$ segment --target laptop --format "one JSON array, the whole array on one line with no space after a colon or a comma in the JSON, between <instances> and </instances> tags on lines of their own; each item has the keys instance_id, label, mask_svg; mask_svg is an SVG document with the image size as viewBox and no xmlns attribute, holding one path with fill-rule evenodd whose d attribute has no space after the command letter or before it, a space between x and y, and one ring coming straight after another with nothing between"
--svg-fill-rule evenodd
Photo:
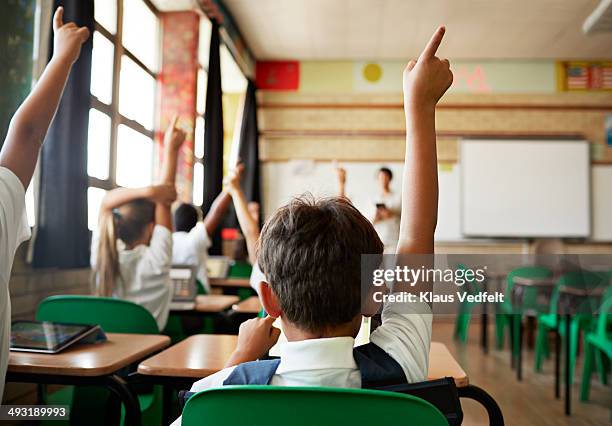
<instances>
[{"instance_id":1,"label":"laptop","mask_svg":"<svg viewBox=\"0 0 612 426\"><path fill-rule=\"evenodd\" d=\"M231 261L229 257L223 256L209 256L206 263L207 274L209 278L218 279L227 278L230 266Z\"/></svg>"},{"instance_id":2,"label":"laptop","mask_svg":"<svg viewBox=\"0 0 612 426\"><path fill-rule=\"evenodd\" d=\"M195 307L195 300L197 295L196 272L196 267L192 265L172 265L170 272L170 277L173 287L173 295L169 310L178 311L193 310Z\"/></svg>"}]
</instances>

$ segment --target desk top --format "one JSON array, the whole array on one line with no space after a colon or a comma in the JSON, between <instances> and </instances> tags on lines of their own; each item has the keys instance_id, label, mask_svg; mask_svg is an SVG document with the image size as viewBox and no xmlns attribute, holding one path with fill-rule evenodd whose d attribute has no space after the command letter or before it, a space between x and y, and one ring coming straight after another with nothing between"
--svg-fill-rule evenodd
<instances>
[{"instance_id":1,"label":"desk top","mask_svg":"<svg viewBox=\"0 0 612 426\"><path fill-rule=\"evenodd\" d=\"M207 313L217 313L229 308L240 300L238 296L228 295L219 295L211 294L209 295L198 295L196 298L196 302L194 310L198 312Z\"/></svg>"},{"instance_id":2,"label":"desk top","mask_svg":"<svg viewBox=\"0 0 612 426\"><path fill-rule=\"evenodd\" d=\"M140 363L138 372L144 375L200 379L220 371L236 346L238 336L230 335L194 335ZM432 380L447 377L453 377L458 388L467 386L469 382L467 375L450 353L444 344L432 341L430 349L430 362L428 379Z\"/></svg>"},{"instance_id":3,"label":"desk top","mask_svg":"<svg viewBox=\"0 0 612 426\"><path fill-rule=\"evenodd\" d=\"M238 313L251 314L257 314L261 311L262 307L261 303L258 296L252 296L232 306L232 310Z\"/></svg>"},{"instance_id":4,"label":"desk top","mask_svg":"<svg viewBox=\"0 0 612 426\"><path fill-rule=\"evenodd\" d=\"M109 375L166 347L170 344L170 338L162 335L124 334L107 333L108 341L97 344L77 344L57 354L47 354L10 351L8 371L14 373L47 374L70 376L82 376L93 377Z\"/></svg>"},{"instance_id":5,"label":"desk top","mask_svg":"<svg viewBox=\"0 0 612 426\"><path fill-rule=\"evenodd\" d=\"M250 283L249 278L210 278L209 282L210 282L211 287L231 287L250 288Z\"/></svg>"}]
</instances>

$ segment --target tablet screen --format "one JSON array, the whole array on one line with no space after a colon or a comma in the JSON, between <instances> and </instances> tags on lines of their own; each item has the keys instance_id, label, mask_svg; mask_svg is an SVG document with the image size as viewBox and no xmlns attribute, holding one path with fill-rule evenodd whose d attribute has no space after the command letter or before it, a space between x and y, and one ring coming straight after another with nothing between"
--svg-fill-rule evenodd
<instances>
[{"instance_id":1,"label":"tablet screen","mask_svg":"<svg viewBox=\"0 0 612 426\"><path fill-rule=\"evenodd\" d=\"M14 321L11 327L11 336L10 343L11 349L25 349L54 352L65 346L68 343L91 331L95 326L88 325L30 321Z\"/></svg>"}]
</instances>

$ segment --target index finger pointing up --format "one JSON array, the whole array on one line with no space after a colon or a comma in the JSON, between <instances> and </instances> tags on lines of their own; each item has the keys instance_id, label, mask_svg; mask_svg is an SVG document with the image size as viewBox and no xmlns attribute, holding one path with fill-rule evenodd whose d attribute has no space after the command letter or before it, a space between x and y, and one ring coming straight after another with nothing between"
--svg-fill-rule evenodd
<instances>
[{"instance_id":1,"label":"index finger pointing up","mask_svg":"<svg viewBox=\"0 0 612 426\"><path fill-rule=\"evenodd\" d=\"M60 5L55 12L53 20L53 29L56 30L63 26L63 15L64 9Z\"/></svg>"},{"instance_id":2,"label":"index finger pointing up","mask_svg":"<svg viewBox=\"0 0 612 426\"><path fill-rule=\"evenodd\" d=\"M436 55L437 50L440 45L444 35L445 31L445 26L440 26L433 35L425 48L422 52L419 58L419 61L423 59L430 58Z\"/></svg>"},{"instance_id":3,"label":"index finger pointing up","mask_svg":"<svg viewBox=\"0 0 612 426\"><path fill-rule=\"evenodd\" d=\"M171 119L169 126L169 128L173 129L173 130L177 128L178 116L178 114L174 114Z\"/></svg>"}]
</instances>

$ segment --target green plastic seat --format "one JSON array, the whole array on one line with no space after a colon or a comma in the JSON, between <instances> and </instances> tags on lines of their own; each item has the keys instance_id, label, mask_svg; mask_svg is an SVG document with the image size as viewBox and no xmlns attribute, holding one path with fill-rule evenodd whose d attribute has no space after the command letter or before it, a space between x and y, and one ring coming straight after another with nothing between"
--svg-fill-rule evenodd
<instances>
[{"instance_id":1,"label":"green plastic seat","mask_svg":"<svg viewBox=\"0 0 612 426\"><path fill-rule=\"evenodd\" d=\"M534 279L546 279L552 277L552 272L549 268L541 266L524 266L512 270L507 276L503 303L499 304L496 319L496 346L499 350L503 349L505 337L505 329L511 326L515 327L519 325L524 312L542 309L537 303L537 293L536 289L525 289L522 306L514 306L512 300L515 278ZM511 344L513 356L517 356L518 352L518 333L514 333L515 339Z\"/></svg>"},{"instance_id":2,"label":"green plastic seat","mask_svg":"<svg viewBox=\"0 0 612 426\"><path fill-rule=\"evenodd\" d=\"M596 323L595 328L592 332L587 333L584 340L585 344L585 353L581 386L580 397L581 401L588 401L590 392L590 382L595 363L598 362L602 381L605 385L610 364L612 361L612 333L608 331L612 322L612 291L609 290L604 298ZM611 407L610 419L612 422L612 409Z\"/></svg>"},{"instance_id":3,"label":"green plastic seat","mask_svg":"<svg viewBox=\"0 0 612 426\"><path fill-rule=\"evenodd\" d=\"M313 426L363 425L394 426L402 423L414 425L447 426L448 422L442 413L430 403L410 395L374 390L313 387L230 386L202 391L191 397L187 402L183 411L182 426L242 426L247 424L251 426Z\"/></svg>"},{"instance_id":4,"label":"green plastic seat","mask_svg":"<svg viewBox=\"0 0 612 426\"><path fill-rule=\"evenodd\" d=\"M39 304L36 314L37 321L46 321L70 323L93 324L99 324L105 332L115 333L158 334L159 330L156 322L150 312L143 307L128 301L111 298L87 296L62 295L64 296L52 296L44 300ZM46 404L70 405L77 410L71 409L71 424L104 424L105 401L108 400L109 392L105 389L97 387L79 387L67 386L59 391L45 395ZM144 425L161 425L162 407L162 386L154 386L153 392L138 395ZM56 425L58 421L51 423Z\"/></svg>"},{"instance_id":5,"label":"green plastic seat","mask_svg":"<svg viewBox=\"0 0 612 426\"><path fill-rule=\"evenodd\" d=\"M454 338L460 342L463 343L467 342L469 327L473 308L478 304L474 302L470 302L467 298L462 302L460 302L455 320ZM461 292L469 294L477 294L481 289L477 288L475 278L470 280L466 279L466 283L459 288ZM458 270L467 270L467 267L463 263L456 266Z\"/></svg>"}]
</instances>

